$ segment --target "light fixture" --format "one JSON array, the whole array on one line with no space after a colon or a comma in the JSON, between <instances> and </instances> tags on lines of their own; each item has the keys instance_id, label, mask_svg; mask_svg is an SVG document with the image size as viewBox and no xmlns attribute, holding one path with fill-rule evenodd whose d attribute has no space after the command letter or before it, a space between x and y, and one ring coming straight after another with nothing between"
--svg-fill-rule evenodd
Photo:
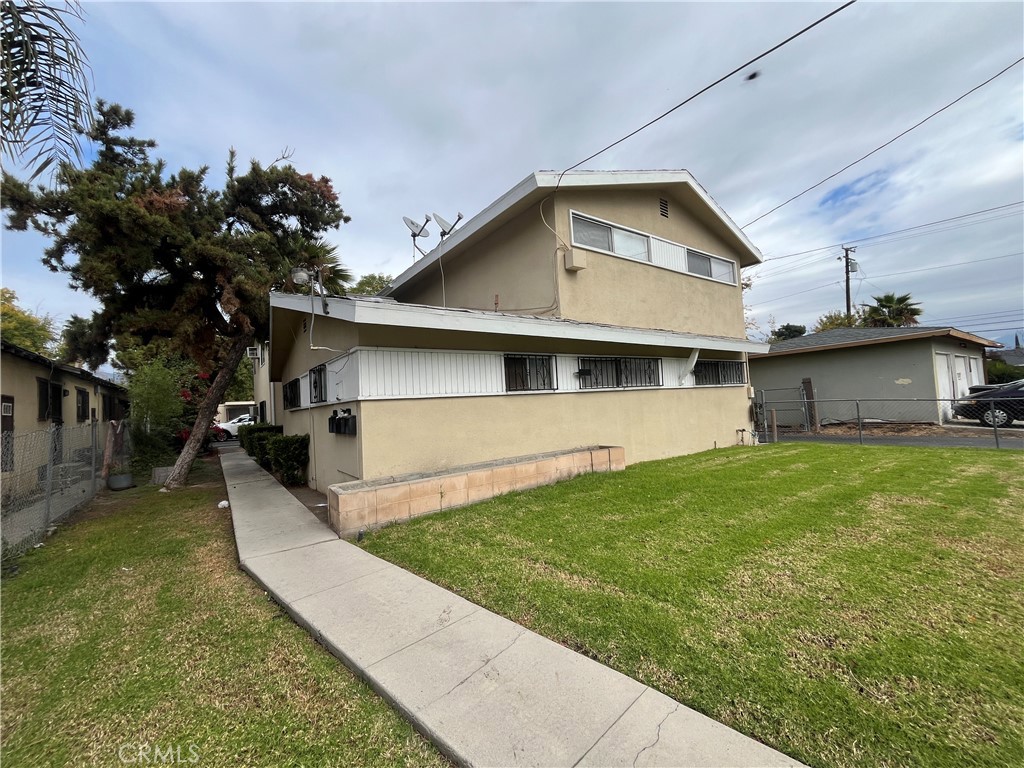
<instances>
[{"instance_id":1,"label":"light fixture","mask_svg":"<svg viewBox=\"0 0 1024 768\"><path fill-rule=\"evenodd\" d=\"M310 279L310 271L302 267L296 267L291 270L290 275L292 282L296 285L305 285L309 283Z\"/></svg>"},{"instance_id":2,"label":"light fixture","mask_svg":"<svg viewBox=\"0 0 1024 768\"><path fill-rule=\"evenodd\" d=\"M311 282L311 278L315 277L321 298L322 302L322 310L325 315L330 315L325 291L323 287L321 272L320 268L309 269L304 267L296 267L291 269L290 274L291 281L296 285L301 286L305 286ZM311 286L310 292L311 302L311 307L313 300L313 290Z\"/></svg>"}]
</instances>

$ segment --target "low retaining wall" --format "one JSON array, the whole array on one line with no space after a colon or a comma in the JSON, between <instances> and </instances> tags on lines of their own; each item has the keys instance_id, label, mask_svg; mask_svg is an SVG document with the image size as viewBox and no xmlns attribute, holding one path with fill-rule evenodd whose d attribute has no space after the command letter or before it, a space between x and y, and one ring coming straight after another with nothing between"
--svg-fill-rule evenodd
<instances>
[{"instance_id":1,"label":"low retaining wall","mask_svg":"<svg viewBox=\"0 0 1024 768\"><path fill-rule=\"evenodd\" d=\"M508 492L528 489L550 484L586 473L615 471L625 469L625 448L614 446L601 446L503 460L455 468L447 472L428 475L411 475L367 482L357 481L329 486L329 525L342 536L356 536L359 531L485 500Z\"/></svg>"}]
</instances>

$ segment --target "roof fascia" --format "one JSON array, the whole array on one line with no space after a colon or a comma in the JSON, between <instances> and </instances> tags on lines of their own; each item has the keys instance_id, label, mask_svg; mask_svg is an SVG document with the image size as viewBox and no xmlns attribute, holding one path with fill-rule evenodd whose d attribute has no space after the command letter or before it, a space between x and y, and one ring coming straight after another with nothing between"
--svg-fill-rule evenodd
<instances>
[{"instance_id":1,"label":"roof fascia","mask_svg":"<svg viewBox=\"0 0 1024 768\"><path fill-rule=\"evenodd\" d=\"M865 346L946 336L957 338L974 343L984 347L1002 347L999 343L953 329L941 329L937 331L926 331L879 338L829 344L763 353L752 353L750 358L755 359L784 356Z\"/></svg>"},{"instance_id":2,"label":"roof fascia","mask_svg":"<svg viewBox=\"0 0 1024 768\"><path fill-rule=\"evenodd\" d=\"M526 316L515 316L430 307L392 302L373 302L336 298L328 298L329 314L324 315L321 302L314 302L312 309L317 315L358 324L518 336L601 342L654 347L700 349L750 353L767 350L771 345L742 339L686 334L670 331L611 326ZM309 312L311 308L305 298L271 294L271 307L300 312Z\"/></svg>"}]
</instances>

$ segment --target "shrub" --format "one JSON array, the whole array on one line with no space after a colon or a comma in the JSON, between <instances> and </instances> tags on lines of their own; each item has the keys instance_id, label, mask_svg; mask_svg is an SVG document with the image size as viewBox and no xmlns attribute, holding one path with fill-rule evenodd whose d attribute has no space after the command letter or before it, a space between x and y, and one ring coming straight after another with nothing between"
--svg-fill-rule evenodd
<instances>
[{"instance_id":1,"label":"shrub","mask_svg":"<svg viewBox=\"0 0 1024 768\"><path fill-rule=\"evenodd\" d=\"M280 473L282 481L285 485L298 485L304 480L305 472L309 457L309 435L272 435L267 436L266 445L273 470Z\"/></svg>"},{"instance_id":2,"label":"shrub","mask_svg":"<svg viewBox=\"0 0 1024 768\"><path fill-rule=\"evenodd\" d=\"M283 426L268 424L252 424L241 426L238 431L238 437L240 446L251 456L258 459L253 449L252 442L254 436L264 433L273 434L283 434Z\"/></svg>"}]
</instances>

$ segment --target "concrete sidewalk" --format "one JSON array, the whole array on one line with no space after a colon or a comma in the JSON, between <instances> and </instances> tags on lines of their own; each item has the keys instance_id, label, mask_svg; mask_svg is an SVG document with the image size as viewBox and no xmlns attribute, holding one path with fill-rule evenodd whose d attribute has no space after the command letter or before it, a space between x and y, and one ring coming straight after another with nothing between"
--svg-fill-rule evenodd
<instances>
[{"instance_id":1,"label":"concrete sidewalk","mask_svg":"<svg viewBox=\"0 0 1024 768\"><path fill-rule=\"evenodd\" d=\"M458 764L477 766L797 766L802 764L690 709L644 685L530 631L343 541L246 455L230 449L221 453L241 567L271 594L307 630L405 716L440 749Z\"/></svg>"}]
</instances>

